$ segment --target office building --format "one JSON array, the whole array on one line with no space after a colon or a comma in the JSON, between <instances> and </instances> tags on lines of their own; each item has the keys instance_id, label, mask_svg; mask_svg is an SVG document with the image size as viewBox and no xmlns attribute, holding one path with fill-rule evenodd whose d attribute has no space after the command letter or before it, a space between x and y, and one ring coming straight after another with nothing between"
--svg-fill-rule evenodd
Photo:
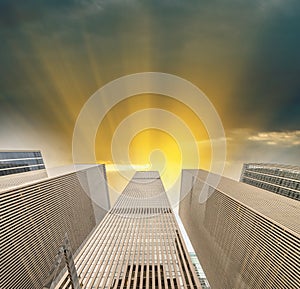
<instances>
[{"instance_id":1,"label":"office building","mask_svg":"<svg viewBox=\"0 0 300 289\"><path fill-rule=\"evenodd\" d=\"M15 186L33 181L40 179L47 178L47 174L42 156L40 151L0 151L0 190Z\"/></svg>"},{"instance_id":2,"label":"office building","mask_svg":"<svg viewBox=\"0 0 300 289\"><path fill-rule=\"evenodd\" d=\"M75 258L75 263L81 287L87 289L97 288L110 289L130 289L134 288L145 289L155 288L159 289L166 288L202 288L195 272L167 196L160 178L157 172L137 172L122 193L113 207L94 231ZM73 288L66 272L65 276L58 278L55 289Z\"/></svg>"},{"instance_id":3,"label":"office building","mask_svg":"<svg viewBox=\"0 0 300 289\"><path fill-rule=\"evenodd\" d=\"M250 163L249 163L243 165L240 181L246 183L250 185L264 189L274 193L282 195L296 200L300 200L300 166L293 166L277 164Z\"/></svg>"},{"instance_id":4,"label":"office building","mask_svg":"<svg viewBox=\"0 0 300 289\"><path fill-rule=\"evenodd\" d=\"M299 270L300 266L300 202L277 194L223 177L217 186L213 186L207 183L208 172L201 170L183 170L182 174L181 199L179 210L179 214L209 282L213 289L230 289L234 288L245 289L260 288L267 289L300 288ZM205 202L201 194L208 197Z\"/></svg>"},{"instance_id":5,"label":"office building","mask_svg":"<svg viewBox=\"0 0 300 289\"><path fill-rule=\"evenodd\" d=\"M101 220L106 212L103 205L97 201L96 195L101 195L103 204L109 202L106 186L100 186L99 179L105 178L105 169L103 165L89 168L21 186L11 189L0 191L0 246L1 250L0 259L0 288L7 289L13 288L20 289L41 289L52 265L58 249L66 233L68 234L71 246L74 251L78 250L83 242L89 235L97 224L97 220ZM94 186L98 183L98 189Z\"/></svg>"},{"instance_id":6,"label":"office building","mask_svg":"<svg viewBox=\"0 0 300 289\"><path fill-rule=\"evenodd\" d=\"M207 279L201 266L198 258L195 252L189 252L191 260L195 270L197 276L203 289L210 289L210 286Z\"/></svg>"}]
</instances>

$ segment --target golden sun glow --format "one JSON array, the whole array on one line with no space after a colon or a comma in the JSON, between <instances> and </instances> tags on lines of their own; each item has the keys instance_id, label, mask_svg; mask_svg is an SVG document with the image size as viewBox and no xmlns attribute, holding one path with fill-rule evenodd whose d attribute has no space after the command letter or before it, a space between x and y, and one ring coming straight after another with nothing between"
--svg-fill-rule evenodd
<instances>
[{"instance_id":1,"label":"golden sun glow","mask_svg":"<svg viewBox=\"0 0 300 289\"><path fill-rule=\"evenodd\" d=\"M97 162L107 164L107 168L109 185L115 188L116 192L122 190L126 184L126 178L123 173L127 170L158 170L162 178L164 184L167 190L171 188L180 176L182 168L198 169L197 168L209 169L211 162L211 143L206 129L201 121L191 109L184 104L170 97L161 95L151 94L143 94L130 97L114 106L106 115L99 127L96 139L95 147ZM156 113L159 113L161 122L159 127L150 125L156 122ZM137 114L142 110L142 116ZM133 175L129 173L128 178ZM178 126L182 125L182 129Z\"/></svg>"},{"instance_id":2,"label":"golden sun glow","mask_svg":"<svg viewBox=\"0 0 300 289\"><path fill-rule=\"evenodd\" d=\"M147 129L137 134L132 141L130 145L129 155L131 160L133 164L145 164L146 170L152 170L159 171L164 184L167 188L174 184L174 180L180 175L182 162L181 155L181 150L178 144L175 139L165 132L157 129Z\"/></svg>"}]
</instances>

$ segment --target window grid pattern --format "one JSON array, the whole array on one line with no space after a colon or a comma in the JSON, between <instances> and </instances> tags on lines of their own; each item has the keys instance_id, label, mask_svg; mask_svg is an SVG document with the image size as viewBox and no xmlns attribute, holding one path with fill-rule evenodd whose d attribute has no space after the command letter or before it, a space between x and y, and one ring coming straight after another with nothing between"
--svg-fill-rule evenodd
<instances>
[{"instance_id":1,"label":"window grid pattern","mask_svg":"<svg viewBox=\"0 0 300 289\"><path fill-rule=\"evenodd\" d=\"M75 252L90 233L96 224L91 200L81 186L87 181L87 170L82 170L77 172L49 179L33 184L0 192L0 246L1 250L0 259L0 288L38 289L42 288L52 266L57 251L61 244L66 231L69 237L72 250Z\"/></svg>"},{"instance_id":2,"label":"window grid pattern","mask_svg":"<svg viewBox=\"0 0 300 289\"><path fill-rule=\"evenodd\" d=\"M11 152L0 152L0 176L4 176L14 174L26 172L30 171L39 170L45 169L45 167L41 153L42 152L30 152L32 151L26 152L13 151Z\"/></svg>"},{"instance_id":3,"label":"window grid pattern","mask_svg":"<svg viewBox=\"0 0 300 289\"><path fill-rule=\"evenodd\" d=\"M222 178L217 189L210 186L211 194L206 203L199 203L199 195L206 184L203 178L207 175L201 171L193 181L194 185L191 191L180 204L180 215L192 243L198 255L204 270L212 287L217 289L246 288L286 289L295 288L300 288L299 272L300 262L299 208L299 202L289 199L278 202L279 197L272 194L265 194L266 203L251 203L253 198L261 196L259 188L251 194L243 194L242 190L246 185ZM264 215L262 211L270 211L269 216ZM289 220L285 222L279 222L280 218ZM237 188L241 189L240 193L235 192ZM291 210L286 210L288 207L288 203ZM198 238L201 234L202 238Z\"/></svg>"},{"instance_id":4,"label":"window grid pattern","mask_svg":"<svg viewBox=\"0 0 300 289\"><path fill-rule=\"evenodd\" d=\"M300 167L294 166L289 166L270 164L259 164L252 163L248 164L244 164L244 165L241 177L241 181L250 185L252 185L269 191L275 193L297 200L300 200Z\"/></svg>"},{"instance_id":5,"label":"window grid pattern","mask_svg":"<svg viewBox=\"0 0 300 289\"><path fill-rule=\"evenodd\" d=\"M108 289L131 289L135 288L142 289L154 288L161 289L165 288L176 289L201 288L178 227L168 199L158 173L154 172L138 172L124 190L114 206L98 226L75 259L75 263L81 284L82 289L94 289L99 288ZM56 288L64 289L72 287L66 274L58 282Z\"/></svg>"},{"instance_id":6,"label":"window grid pattern","mask_svg":"<svg viewBox=\"0 0 300 289\"><path fill-rule=\"evenodd\" d=\"M0 151L0 191L1 191L27 183L47 178L48 176L45 167L41 152L37 151Z\"/></svg>"}]
</instances>

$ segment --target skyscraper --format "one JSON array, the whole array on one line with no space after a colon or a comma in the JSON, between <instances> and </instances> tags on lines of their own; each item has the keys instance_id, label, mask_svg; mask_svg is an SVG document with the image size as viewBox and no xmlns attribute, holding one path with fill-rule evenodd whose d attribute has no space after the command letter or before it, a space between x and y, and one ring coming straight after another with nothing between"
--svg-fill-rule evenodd
<instances>
[{"instance_id":1,"label":"skyscraper","mask_svg":"<svg viewBox=\"0 0 300 289\"><path fill-rule=\"evenodd\" d=\"M201 288L182 237L160 178L158 172L137 172L124 190L114 206L95 230L75 258L75 263L82 288L89 289L95 288L112 289L128 289L137 288L141 289L156 288L160 289L165 288ZM55 288L72 288L66 272L63 277L59 278Z\"/></svg>"},{"instance_id":2,"label":"skyscraper","mask_svg":"<svg viewBox=\"0 0 300 289\"><path fill-rule=\"evenodd\" d=\"M96 225L98 221L102 219L106 212L99 203L95 204L95 195L100 195L107 203L108 193L105 186L100 186L98 179L105 178L105 169L102 165L55 177L10 189L0 191L0 289L7 289L13 288L20 289L41 289L52 265L59 246L66 233L68 234L72 248L75 252L89 235Z\"/></svg>"},{"instance_id":3,"label":"skyscraper","mask_svg":"<svg viewBox=\"0 0 300 289\"><path fill-rule=\"evenodd\" d=\"M0 190L32 181L48 177L47 174L42 156L40 151L0 151Z\"/></svg>"},{"instance_id":4,"label":"skyscraper","mask_svg":"<svg viewBox=\"0 0 300 289\"><path fill-rule=\"evenodd\" d=\"M254 187L221 176L219 184L215 187L206 183L208 172L201 170L183 170L182 175L181 200L179 211L180 216L210 284L213 289L227 289L238 288L249 289L256 288L271 289L300 288L299 268L300 264L300 225L299 221L300 215L300 202ZM206 201L202 198L201 194L208 196Z\"/></svg>"},{"instance_id":5,"label":"skyscraper","mask_svg":"<svg viewBox=\"0 0 300 289\"><path fill-rule=\"evenodd\" d=\"M255 163L248 163L243 166L241 177L240 181L251 185L257 187L267 190L271 192L285 196L293 199L300 200L300 166L293 166L277 164Z\"/></svg>"}]
</instances>

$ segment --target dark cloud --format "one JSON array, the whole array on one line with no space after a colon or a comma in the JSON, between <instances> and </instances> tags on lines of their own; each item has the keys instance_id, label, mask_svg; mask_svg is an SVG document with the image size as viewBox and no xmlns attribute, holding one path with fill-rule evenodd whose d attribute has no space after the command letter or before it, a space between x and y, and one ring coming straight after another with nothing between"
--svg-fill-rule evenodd
<instances>
[{"instance_id":1,"label":"dark cloud","mask_svg":"<svg viewBox=\"0 0 300 289\"><path fill-rule=\"evenodd\" d=\"M1 119L9 122L13 115L22 116L34 129L38 126L63 134L71 134L76 116L85 100L100 86L122 75L144 71L159 71L176 74L193 82L207 94L221 115L225 128L248 127L262 131L291 130L299 129L300 117L300 86L299 79L300 60L298 56L300 49L300 1L261 0L251 1L230 0L226 1L167 0L125 0L62 0L42 1L36 0L20 1L0 0L0 36L1 40L0 53L0 111ZM72 103L73 113L67 110Z\"/></svg>"},{"instance_id":2,"label":"dark cloud","mask_svg":"<svg viewBox=\"0 0 300 289\"><path fill-rule=\"evenodd\" d=\"M235 96L236 100L234 104L237 112L237 118L241 118L243 115L248 114L248 126L251 122L258 123L266 129L295 129L299 128L300 118L300 84L298 80L300 71L300 59L297 54L300 48L300 30L299 32L300 6L297 2L288 1L294 5L287 5L281 1L276 1L282 5L277 7L272 11L265 11L263 26L257 32L257 36L253 50L253 55L249 58L244 70L239 80L241 84L236 87Z\"/></svg>"},{"instance_id":3,"label":"dark cloud","mask_svg":"<svg viewBox=\"0 0 300 289\"><path fill-rule=\"evenodd\" d=\"M20 1L0 0L0 28L12 28L29 23L41 21L46 17L53 14L58 13L65 13L78 6L77 1L71 0L65 0L61 1L57 0L49 1L29 0L25 1L18 0Z\"/></svg>"}]
</instances>

